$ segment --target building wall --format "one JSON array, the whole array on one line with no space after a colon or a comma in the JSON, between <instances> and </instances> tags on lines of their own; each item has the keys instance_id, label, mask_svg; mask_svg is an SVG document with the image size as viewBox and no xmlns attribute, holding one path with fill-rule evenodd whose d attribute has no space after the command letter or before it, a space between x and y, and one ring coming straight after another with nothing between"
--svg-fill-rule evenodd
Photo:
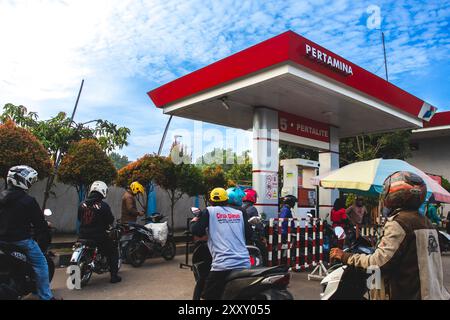
<instances>
[{"instance_id":1,"label":"building wall","mask_svg":"<svg viewBox=\"0 0 450 320\"><path fill-rule=\"evenodd\" d=\"M53 193L48 201L47 208L52 209L53 215L48 220L56 227L58 232L67 233L73 233L76 229L76 225L78 202L78 196L75 188L71 186L65 185L57 182L52 191ZM185 196L178 201L175 207L174 218L174 227L178 230L185 230L187 218L190 217L190 208L195 205L195 199ZM125 190L117 187L110 187L106 201L111 207L113 213L116 218L120 218L121 212L121 199ZM156 188L157 198L157 211L161 213L168 218L169 223L171 222L170 215L170 202L166 191L158 187ZM36 198L39 204L42 204L45 185L45 181L39 181L30 189L29 193ZM204 201L200 199L200 206L204 208ZM3 181L0 190L4 189Z\"/></svg>"},{"instance_id":2,"label":"building wall","mask_svg":"<svg viewBox=\"0 0 450 320\"><path fill-rule=\"evenodd\" d=\"M408 162L429 174L439 175L449 180L450 178L450 136L439 137L416 139L412 139L417 148L418 149L412 152L412 157L407 160ZM444 211L446 216L450 209L450 205L446 205Z\"/></svg>"}]
</instances>

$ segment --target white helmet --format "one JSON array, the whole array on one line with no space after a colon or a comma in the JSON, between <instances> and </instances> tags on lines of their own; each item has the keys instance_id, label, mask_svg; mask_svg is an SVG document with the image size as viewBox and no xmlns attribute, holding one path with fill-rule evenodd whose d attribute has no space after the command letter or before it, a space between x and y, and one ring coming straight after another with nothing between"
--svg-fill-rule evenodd
<instances>
[{"instance_id":1,"label":"white helmet","mask_svg":"<svg viewBox=\"0 0 450 320\"><path fill-rule=\"evenodd\" d=\"M30 167L25 165L18 165L20 166L15 166L11 168L8 172L7 177L7 183L24 190L28 190L38 179L38 175L37 171Z\"/></svg>"},{"instance_id":2,"label":"white helmet","mask_svg":"<svg viewBox=\"0 0 450 320\"><path fill-rule=\"evenodd\" d=\"M108 191L108 186L102 181L96 181L92 183L92 184L89 191L89 195L94 191L95 191L99 193L104 197L102 198L106 198Z\"/></svg>"}]
</instances>

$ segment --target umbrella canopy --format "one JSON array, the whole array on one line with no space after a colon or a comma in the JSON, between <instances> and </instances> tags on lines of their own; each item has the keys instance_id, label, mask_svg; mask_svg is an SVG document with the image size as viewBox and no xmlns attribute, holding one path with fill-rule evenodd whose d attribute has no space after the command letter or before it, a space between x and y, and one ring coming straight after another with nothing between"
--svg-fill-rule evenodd
<instances>
[{"instance_id":1,"label":"umbrella canopy","mask_svg":"<svg viewBox=\"0 0 450 320\"><path fill-rule=\"evenodd\" d=\"M427 199L429 199L433 194L436 201L441 202L450 203L450 194L438 183L421 170L404 161L395 159L374 159L374 160L358 162L348 165L324 175L313 178L313 184L318 185L324 188L336 189L363 194L374 195L381 194L383 190L383 183L388 176L398 171L407 171L415 173L421 177L426 183L428 192Z\"/></svg>"}]
</instances>

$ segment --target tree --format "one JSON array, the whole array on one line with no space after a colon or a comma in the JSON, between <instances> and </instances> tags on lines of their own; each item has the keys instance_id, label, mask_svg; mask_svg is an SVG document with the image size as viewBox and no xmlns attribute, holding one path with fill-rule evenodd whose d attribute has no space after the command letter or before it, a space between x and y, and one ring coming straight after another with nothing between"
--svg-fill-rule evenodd
<instances>
[{"instance_id":1,"label":"tree","mask_svg":"<svg viewBox=\"0 0 450 320\"><path fill-rule=\"evenodd\" d=\"M224 187L228 185L228 182L225 176L225 173L220 165L212 165L208 166L204 166L202 169L202 174L203 182L201 188L200 194L203 194L205 203L206 206L208 200L210 191L217 187Z\"/></svg>"},{"instance_id":2,"label":"tree","mask_svg":"<svg viewBox=\"0 0 450 320\"><path fill-rule=\"evenodd\" d=\"M130 133L129 129L125 127L120 127L110 122L99 119L90 121L83 123L74 123L64 112L60 112L55 116L47 120L39 120L37 113L28 111L24 106L16 106L12 104L6 104L0 117L0 121L4 122L9 119L13 120L22 127L31 131L42 143L47 150L53 162L54 170L51 171L46 187L44 197L43 206L44 208L48 199L59 164L64 157L72 143L85 139L93 139L97 140L102 149L107 152L111 152L117 148L121 148L127 145L127 139ZM91 123L95 123L94 128L87 125Z\"/></svg>"},{"instance_id":3,"label":"tree","mask_svg":"<svg viewBox=\"0 0 450 320\"><path fill-rule=\"evenodd\" d=\"M299 158L318 161L318 151L288 144L280 144L280 149L279 158L280 160L287 159L294 159Z\"/></svg>"},{"instance_id":4,"label":"tree","mask_svg":"<svg viewBox=\"0 0 450 320\"><path fill-rule=\"evenodd\" d=\"M92 139L85 139L78 142L74 142L70 147L67 154L61 163L58 174L58 178L61 182L72 185L76 188L79 195L79 201L83 201L85 189L94 181L99 180L104 182L109 185L113 182L117 175L114 165L106 153L101 147L97 141Z\"/></svg>"},{"instance_id":5,"label":"tree","mask_svg":"<svg viewBox=\"0 0 450 320\"><path fill-rule=\"evenodd\" d=\"M167 192L171 205L171 218L172 230L174 226L174 209L176 204L182 197L185 193L189 196L195 196L201 194L204 189L203 185L203 180L200 168L190 164L174 164L171 158L161 157L159 164L161 167L161 171L165 174L157 175L155 177L155 182Z\"/></svg>"},{"instance_id":6,"label":"tree","mask_svg":"<svg viewBox=\"0 0 450 320\"><path fill-rule=\"evenodd\" d=\"M47 177L51 168L51 162L47 152L39 140L28 131L15 125L14 121L8 120L0 126L0 173L2 178L6 181L7 172L12 166L19 165L27 165L35 169L38 173L40 179Z\"/></svg>"},{"instance_id":7,"label":"tree","mask_svg":"<svg viewBox=\"0 0 450 320\"><path fill-rule=\"evenodd\" d=\"M411 155L410 142L411 131L407 130L389 133L365 135L341 139L340 146L340 158L341 166L344 165L359 161L371 160L376 158L393 159L399 159L403 160L407 158Z\"/></svg>"},{"instance_id":8,"label":"tree","mask_svg":"<svg viewBox=\"0 0 450 320\"><path fill-rule=\"evenodd\" d=\"M123 155L121 155L115 152L111 152L109 155L109 157L115 166L117 170L118 170L124 167L130 163L130 162L127 156Z\"/></svg>"}]
</instances>

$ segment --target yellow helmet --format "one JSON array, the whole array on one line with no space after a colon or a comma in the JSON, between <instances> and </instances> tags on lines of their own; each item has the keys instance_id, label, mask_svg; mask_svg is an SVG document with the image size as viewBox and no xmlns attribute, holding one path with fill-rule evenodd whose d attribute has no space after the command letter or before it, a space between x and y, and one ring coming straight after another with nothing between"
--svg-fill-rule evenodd
<instances>
[{"instance_id":1,"label":"yellow helmet","mask_svg":"<svg viewBox=\"0 0 450 320\"><path fill-rule=\"evenodd\" d=\"M228 199L228 195L225 189L223 188L214 188L210 193L210 201L213 202L226 202Z\"/></svg>"},{"instance_id":2,"label":"yellow helmet","mask_svg":"<svg viewBox=\"0 0 450 320\"><path fill-rule=\"evenodd\" d=\"M142 194L146 191L145 190L143 186L143 185L136 181L130 184L130 188L131 192L135 195L139 193L143 193Z\"/></svg>"}]
</instances>

